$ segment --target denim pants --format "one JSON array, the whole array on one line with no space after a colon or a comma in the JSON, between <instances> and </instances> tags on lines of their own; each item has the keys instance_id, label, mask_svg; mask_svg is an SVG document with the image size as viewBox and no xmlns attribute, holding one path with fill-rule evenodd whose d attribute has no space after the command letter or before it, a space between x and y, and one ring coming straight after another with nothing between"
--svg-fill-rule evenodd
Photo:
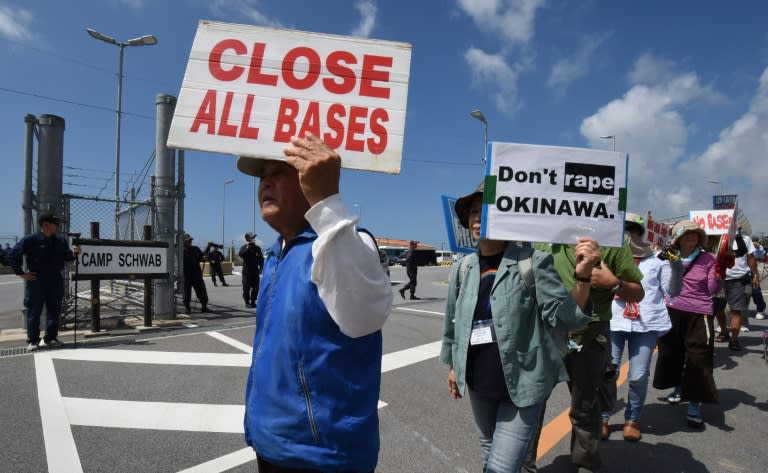
<instances>
[{"instance_id":1,"label":"denim pants","mask_svg":"<svg viewBox=\"0 0 768 473\"><path fill-rule=\"evenodd\" d=\"M64 285L62 277L57 274L42 276L38 275L37 279L25 282L24 305L27 310L27 338L29 343L40 343L40 320L44 305L46 308L46 323L44 341L48 341L58 338L59 319L64 293Z\"/></svg>"},{"instance_id":2,"label":"denim pants","mask_svg":"<svg viewBox=\"0 0 768 473\"><path fill-rule=\"evenodd\" d=\"M479 440L483 465L483 473L518 473L537 424L540 412L543 406L543 402L528 407L520 408L510 401L499 401L487 399L468 389L472 408L479 435Z\"/></svg>"},{"instance_id":3,"label":"denim pants","mask_svg":"<svg viewBox=\"0 0 768 473\"><path fill-rule=\"evenodd\" d=\"M624 413L625 420L638 421L642 411L646 397L650 370L650 364L654 348L659 335L658 331L640 332L611 331L612 349L612 363L618 367L621 363L624 347L628 346L629 370L629 388L627 405ZM607 421L610 416L610 412L603 412L603 419Z\"/></svg>"}]
</instances>

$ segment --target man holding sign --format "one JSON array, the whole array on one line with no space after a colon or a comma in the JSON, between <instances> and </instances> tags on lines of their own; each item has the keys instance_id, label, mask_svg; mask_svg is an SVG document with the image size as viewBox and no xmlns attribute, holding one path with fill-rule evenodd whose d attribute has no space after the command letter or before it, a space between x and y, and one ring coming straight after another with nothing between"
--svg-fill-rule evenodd
<instances>
[{"instance_id":1,"label":"man holding sign","mask_svg":"<svg viewBox=\"0 0 768 473\"><path fill-rule=\"evenodd\" d=\"M366 233L356 230L357 218L350 214L339 195L340 155L313 134L301 138L292 137L290 146L284 149L285 161L238 158L238 168L244 173L260 177L258 195L262 217L279 235L278 241L266 251L262 283L258 299L252 363L246 388L245 440L257 452L259 472L318 472L323 471L372 472L377 464L379 445L377 409L381 376L382 340L381 329L391 309L392 296L389 278L381 269L375 241Z\"/></svg>"}]
</instances>

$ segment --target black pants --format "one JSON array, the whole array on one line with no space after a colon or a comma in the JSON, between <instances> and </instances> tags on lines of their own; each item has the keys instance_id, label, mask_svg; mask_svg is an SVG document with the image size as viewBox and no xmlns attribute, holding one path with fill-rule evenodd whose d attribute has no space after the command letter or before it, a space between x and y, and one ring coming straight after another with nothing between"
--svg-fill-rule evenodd
<instances>
[{"instance_id":1,"label":"black pants","mask_svg":"<svg viewBox=\"0 0 768 473\"><path fill-rule=\"evenodd\" d=\"M243 277L242 281L243 293L243 298L246 304L255 305L259 290L260 282L260 277L258 274L254 276L248 275Z\"/></svg>"},{"instance_id":2,"label":"black pants","mask_svg":"<svg viewBox=\"0 0 768 473\"><path fill-rule=\"evenodd\" d=\"M216 283L216 276L218 276L221 283L225 285L225 280L221 263L216 263L210 262L210 273L211 279L214 284Z\"/></svg>"},{"instance_id":3,"label":"black pants","mask_svg":"<svg viewBox=\"0 0 768 473\"><path fill-rule=\"evenodd\" d=\"M694 402L718 403L718 394L713 375L714 343L714 329L712 317L679 310L669 307L668 311L672 322L672 329L658 340L658 356L654 374L653 387L657 389L667 389L682 386L682 399Z\"/></svg>"},{"instance_id":4,"label":"black pants","mask_svg":"<svg viewBox=\"0 0 768 473\"><path fill-rule=\"evenodd\" d=\"M257 458L258 473L323 473L319 470L309 469L300 469L286 468L275 465L265 460L260 457ZM357 473L355 472L344 472L347 473ZM369 472L374 473L374 471Z\"/></svg>"},{"instance_id":5,"label":"black pants","mask_svg":"<svg viewBox=\"0 0 768 473\"><path fill-rule=\"evenodd\" d=\"M196 296L203 306L208 304L208 297L206 288L201 274L189 276L185 275L184 282L183 303L186 308L190 308L191 294L191 289L194 288Z\"/></svg>"},{"instance_id":6,"label":"black pants","mask_svg":"<svg viewBox=\"0 0 768 473\"><path fill-rule=\"evenodd\" d=\"M403 291L410 290L410 296L414 296L417 284L417 272L408 272L407 274L410 281L400 289Z\"/></svg>"}]
</instances>

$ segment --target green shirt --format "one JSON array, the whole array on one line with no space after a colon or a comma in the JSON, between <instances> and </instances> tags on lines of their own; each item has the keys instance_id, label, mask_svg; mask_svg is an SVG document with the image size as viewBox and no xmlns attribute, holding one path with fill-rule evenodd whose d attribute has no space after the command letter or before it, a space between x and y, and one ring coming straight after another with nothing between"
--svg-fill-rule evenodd
<instances>
[{"instance_id":1,"label":"green shirt","mask_svg":"<svg viewBox=\"0 0 768 473\"><path fill-rule=\"evenodd\" d=\"M643 276L635 263L628 245L621 247L601 247L602 264L606 264L616 277L626 282L640 282ZM552 253L555 267L568 291L572 289L575 283L574 275L575 267L575 245L537 243L534 248ZM590 292L590 296L593 306L592 321L610 321L612 315L611 306L614 295L609 289L597 288L593 286Z\"/></svg>"}]
</instances>

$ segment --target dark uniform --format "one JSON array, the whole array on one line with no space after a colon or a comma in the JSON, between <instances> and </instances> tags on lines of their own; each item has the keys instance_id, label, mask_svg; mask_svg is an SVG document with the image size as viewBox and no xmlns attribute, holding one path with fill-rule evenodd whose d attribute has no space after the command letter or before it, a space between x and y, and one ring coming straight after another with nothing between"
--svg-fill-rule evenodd
<instances>
[{"instance_id":1,"label":"dark uniform","mask_svg":"<svg viewBox=\"0 0 768 473\"><path fill-rule=\"evenodd\" d=\"M418 267L416 259L416 246L418 242L414 242L412 241L406 255L406 272L409 279L409 282L399 290L401 297L405 298L405 291L410 290L410 300L418 300L419 298L415 296L415 292L417 284L417 279Z\"/></svg>"},{"instance_id":2,"label":"dark uniform","mask_svg":"<svg viewBox=\"0 0 768 473\"><path fill-rule=\"evenodd\" d=\"M223 254L216 246L209 246L206 250L206 254L210 267L210 274L212 282L216 286L216 277L217 275L223 286L228 286L224 278L223 270L221 264L224 258Z\"/></svg>"},{"instance_id":3,"label":"dark uniform","mask_svg":"<svg viewBox=\"0 0 768 473\"><path fill-rule=\"evenodd\" d=\"M200 266L200 262L204 261L204 256L202 251L199 247L191 245L192 238L188 236L185 240L183 267L184 274L183 303L188 314L191 311L190 305L191 297L191 289L194 287L196 295L202 305L201 312L208 312L207 304L209 299L205 285L203 281L202 270Z\"/></svg>"},{"instance_id":4,"label":"dark uniform","mask_svg":"<svg viewBox=\"0 0 768 473\"><path fill-rule=\"evenodd\" d=\"M260 281L260 277L264 262L264 258L261 248L252 241L249 241L239 249L239 255L243 262L242 279L243 293L243 297L246 307L254 309L258 295ZM246 234L246 239L253 239L254 235L250 234Z\"/></svg>"},{"instance_id":5,"label":"dark uniform","mask_svg":"<svg viewBox=\"0 0 768 473\"><path fill-rule=\"evenodd\" d=\"M9 264L17 275L23 275L22 265L23 257L26 256L28 272L36 274L36 279L25 281L24 305L27 310L27 333L28 343L36 345L40 342L40 318L44 305L46 308L46 323L44 341L47 343L57 339L60 313L64 294L64 285L63 272L66 261L72 261L75 257L66 240L57 234L47 239L42 232L37 232L21 239L11 251Z\"/></svg>"}]
</instances>

